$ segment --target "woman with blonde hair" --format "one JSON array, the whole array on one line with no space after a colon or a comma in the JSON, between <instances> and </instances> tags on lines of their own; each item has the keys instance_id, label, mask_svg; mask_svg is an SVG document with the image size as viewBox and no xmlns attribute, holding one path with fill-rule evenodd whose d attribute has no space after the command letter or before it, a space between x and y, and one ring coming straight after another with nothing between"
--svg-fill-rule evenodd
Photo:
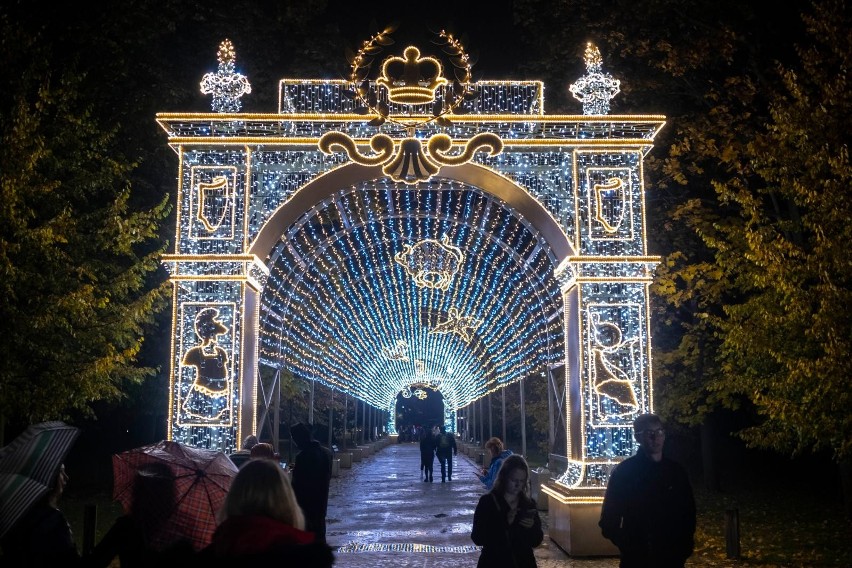
<instances>
[{"instance_id":1,"label":"woman with blonde hair","mask_svg":"<svg viewBox=\"0 0 852 568\"><path fill-rule=\"evenodd\" d=\"M305 520L288 478L277 462L265 459L255 459L248 462L241 468L232 483L221 512L222 521L215 531L211 544L200 553L204 565L208 559L219 565L225 565L224 560L231 562L235 560L272 562L276 565L311 566L324 567L333 565L334 557L330 547L321 542L317 542L313 533L304 530Z\"/></svg>"},{"instance_id":2,"label":"woman with blonde hair","mask_svg":"<svg viewBox=\"0 0 852 568\"><path fill-rule=\"evenodd\" d=\"M543 537L541 522L535 503L529 495L529 466L522 456L513 454L503 460L492 489L481 497L475 509L471 537L474 543L483 547L477 566L481 568L536 568L536 563L533 548L541 544Z\"/></svg>"}]
</instances>

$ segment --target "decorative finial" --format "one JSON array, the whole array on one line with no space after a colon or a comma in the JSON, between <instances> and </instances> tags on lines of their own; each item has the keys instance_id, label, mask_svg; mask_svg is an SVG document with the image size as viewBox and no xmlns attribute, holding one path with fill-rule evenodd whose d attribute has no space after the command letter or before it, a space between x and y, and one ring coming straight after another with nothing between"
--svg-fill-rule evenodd
<instances>
[{"instance_id":1,"label":"decorative finial","mask_svg":"<svg viewBox=\"0 0 852 568\"><path fill-rule=\"evenodd\" d=\"M583 115L604 115L609 113L611 99L620 92L620 81L613 78L610 74L602 73L602 59L599 49L589 41L585 51L585 61L587 73L570 86L570 90L574 97L583 102Z\"/></svg>"},{"instance_id":2,"label":"decorative finial","mask_svg":"<svg viewBox=\"0 0 852 568\"><path fill-rule=\"evenodd\" d=\"M204 74L201 84L201 94L213 94L212 110L219 113L232 112L239 112L241 108L240 96L251 93L251 86L246 76L235 72L235 65L236 57L233 45L230 40L226 39L220 44L217 56L219 64L217 72Z\"/></svg>"}]
</instances>

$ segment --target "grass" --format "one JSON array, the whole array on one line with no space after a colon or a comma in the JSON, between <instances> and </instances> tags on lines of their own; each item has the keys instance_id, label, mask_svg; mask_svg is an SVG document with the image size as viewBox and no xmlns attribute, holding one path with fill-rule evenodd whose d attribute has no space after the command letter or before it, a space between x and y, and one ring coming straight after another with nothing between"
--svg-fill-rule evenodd
<instances>
[{"instance_id":1,"label":"grass","mask_svg":"<svg viewBox=\"0 0 852 568\"><path fill-rule=\"evenodd\" d=\"M845 516L840 496L818 491L816 487L804 489L797 485L764 479L761 483L755 483L722 493L697 490L696 495L698 514L698 528L696 536L696 551L689 564L697 566L787 568L798 567L852 567L852 521ZM725 515L726 510L738 510L741 554L739 561L726 558Z\"/></svg>"}]
</instances>

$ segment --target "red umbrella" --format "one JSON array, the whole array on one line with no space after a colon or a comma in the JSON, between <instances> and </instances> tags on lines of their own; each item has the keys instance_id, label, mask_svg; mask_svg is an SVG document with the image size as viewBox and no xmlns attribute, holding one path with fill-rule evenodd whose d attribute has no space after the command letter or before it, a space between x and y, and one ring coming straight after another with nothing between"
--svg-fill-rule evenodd
<instances>
[{"instance_id":1,"label":"red umbrella","mask_svg":"<svg viewBox=\"0 0 852 568\"><path fill-rule=\"evenodd\" d=\"M232 480L239 470L223 452L192 447L172 441L163 441L113 455L114 489L113 498L121 502L125 510L143 524L149 545L156 549L162 549L181 540L188 540L197 551L209 544L216 526L216 514L223 504Z\"/></svg>"}]
</instances>

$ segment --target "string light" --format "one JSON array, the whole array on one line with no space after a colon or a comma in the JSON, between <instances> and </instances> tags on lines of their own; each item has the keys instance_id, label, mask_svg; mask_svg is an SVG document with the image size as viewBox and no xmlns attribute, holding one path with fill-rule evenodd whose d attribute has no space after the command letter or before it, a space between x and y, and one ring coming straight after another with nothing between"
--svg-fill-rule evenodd
<instances>
[{"instance_id":1,"label":"string light","mask_svg":"<svg viewBox=\"0 0 852 568\"><path fill-rule=\"evenodd\" d=\"M241 424L256 422L256 394L238 379L253 376L259 363L349 394L395 417L396 396L442 396L447 429L455 431L457 410L542 369L565 366L568 468L548 490L563 503L598 502L613 465L635 450L630 423L637 413L652 409L648 289L658 258L647 255L642 164L664 122L664 116L606 115L621 83L602 72L600 53L590 43L586 52L587 74L570 88L583 104L583 115L544 115L544 86L538 81L465 81L462 99L434 76L424 85L387 73L387 86L428 88L436 100L465 103L466 114L454 114L452 105L437 110L421 89L395 92L358 74L357 81L281 79L277 114L239 113L239 97L251 88L234 70L233 48L222 45L219 74L207 86L214 99L214 113L163 113L156 118L180 158L174 254L163 257L174 285L172 363L169 438L195 445L230 450L241 440ZM227 356L227 390L227 408L197 396L201 366L187 353L205 344L195 320L209 308L222 327L214 342ZM354 162L356 181L324 182ZM358 112L370 92L368 104L385 119L378 123ZM461 75L469 79L470 62L459 56ZM475 140L488 142L489 152L477 152ZM294 215L288 216L293 203L308 203ZM401 64L424 59L411 51ZM542 233L542 226L557 227L557 236ZM447 46L464 52L448 34ZM381 34L369 40L383 46Z\"/></svg>"},{"instance_id":2,"label":"string light","mask_svg":"<svg viewBox=\"0 0 852 568\"><path fill-rule=\"evenodd\" d=\"M251 93L251 86L247 78L235 71L236 54L232 42L226 38L220 45L218 52L218 72L205 74L200 85L202 94L213 94L212 110L219 113L238 112L241 108L240 98L245 94Z\"/></svg>"},{"instance_id":3,"label":"string light","mask_svg":"<svg viewBox=\"0 0 852 568\"><path fill-rule=\"evenodd\" d=\"M589 41L585 51L585 61L587 73L570 86L570 92L583 103L583 113L587 115L605 115L609 113L611 99L620 92L620 81L608 74L602 72L602 57L597 47Z\"/></svg>"}]
</instances>

